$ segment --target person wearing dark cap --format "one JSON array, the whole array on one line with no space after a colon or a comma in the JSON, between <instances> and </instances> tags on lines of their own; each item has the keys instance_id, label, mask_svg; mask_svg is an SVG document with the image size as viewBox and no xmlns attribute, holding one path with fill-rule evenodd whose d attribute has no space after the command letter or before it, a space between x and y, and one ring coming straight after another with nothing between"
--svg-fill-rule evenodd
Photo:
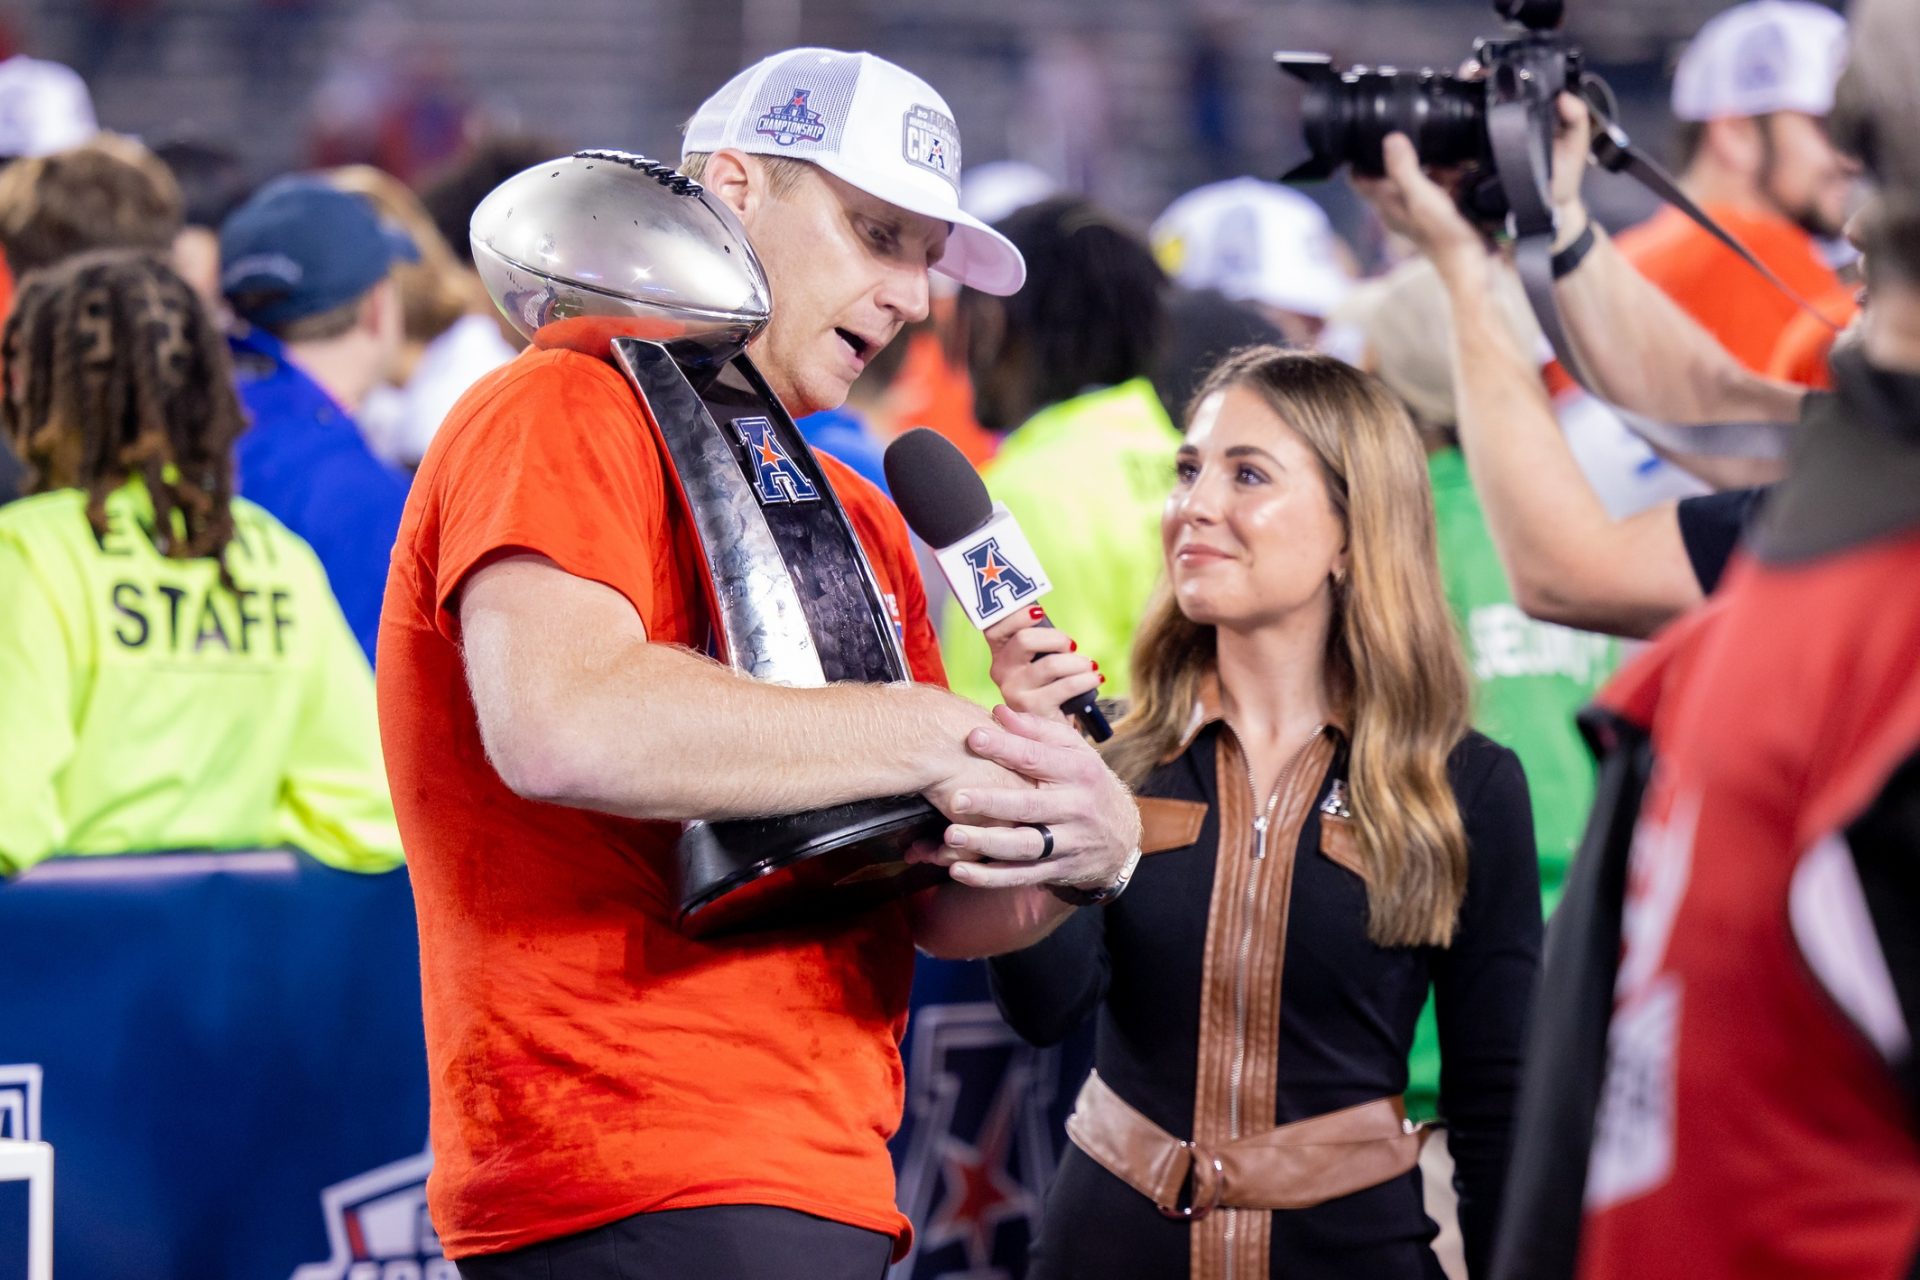
<instances>
[{"instance_id":1,"label":"person wearing dark cap","mask_svg":"<svg viewBox=\"0 0 1920 1280\"><path fill-rule=\"evenodd\" d=\"M400 299L388 276L394 264L417 256L410 240L382 226L366 199L311 178L293 177L270 183L231 214L221 228L222 290L236 317L248 326L231 339L241 394L253 424L236 448L241 490L313 545L356 636L372 661L391 550L397 535L409 487L407 474L374 456L353 419L367 393L384 377L403 333Z\"/></svg>"}]
</instances>

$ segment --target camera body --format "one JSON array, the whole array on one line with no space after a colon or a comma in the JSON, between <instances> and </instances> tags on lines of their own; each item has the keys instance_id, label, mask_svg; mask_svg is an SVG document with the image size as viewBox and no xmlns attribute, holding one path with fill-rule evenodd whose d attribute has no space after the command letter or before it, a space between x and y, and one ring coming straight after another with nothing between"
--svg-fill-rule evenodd
<instances>
[{"instance_id":1,"label":"camera body","mask_svg":"<svg viewBox=\"0 0 1920 1280\"><path fill-rule=\"evenodd\" d=\"M1487 229L1504 228L1515 209L1513 182L1524 179L1544 195L1556 118L1555 100L1561 92L1590 93L1599 82L1583 69L1581 51L1556 29L1562 15L1559 0L1499 0L1497 11L1529 29L1509 38L1483 38L1474 44L1472 73L1357 67L1337 71L1326 54L1277 53L1276 64L1308 86L1301 110L1310 157L1282 178L1288 182L1325 180L1346 164L1365 177L1384 174L1383 141L1393 131L1407 135L1427 168L1464 168L1459 202L1469 216ZM1497 137L1496 116L1525 118L1525 139ZM1528 153L1528 174L1501 173L1517 159L1512 148L1523 145Z\"/></svg>"}]
</instances>

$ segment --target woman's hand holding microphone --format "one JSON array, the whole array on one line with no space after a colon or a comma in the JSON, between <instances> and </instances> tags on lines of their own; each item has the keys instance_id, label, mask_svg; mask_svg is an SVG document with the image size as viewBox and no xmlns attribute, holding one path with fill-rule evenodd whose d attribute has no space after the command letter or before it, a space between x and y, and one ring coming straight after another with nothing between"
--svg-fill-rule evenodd
<instances>
[{"instance_id":1,"label":"woman's hand holding microphone","mask_svg":"<svg viewBox=\"0 0 1920 1280\"><path fill-rule=\"evenodd\" d=\"M1067 634L1044 623L1044 610L1034 606L999 622L984 632L992 658L990 674L1006 705L1016 710L1059 723L1073 723L1061 708L1068 701L1098 688L1105 680L1095 661L1077 651L1077 645Z\"/></svg>"}]
</instances>

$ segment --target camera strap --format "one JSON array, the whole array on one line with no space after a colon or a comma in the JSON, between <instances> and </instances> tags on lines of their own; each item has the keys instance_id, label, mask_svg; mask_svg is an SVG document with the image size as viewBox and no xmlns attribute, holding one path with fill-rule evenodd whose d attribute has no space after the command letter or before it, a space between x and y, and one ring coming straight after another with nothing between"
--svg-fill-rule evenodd
<instances>
[{"instance_id":1,"label":"camera strap","mask_svg":"<svg viewBox=\"0 0 1920 1280\"><path fill-rule=\"evenodd\" d=\"M1599 128L1592 139L1591 156L1606 171L1627 175L1665 202L1673 206L1726 246L1779 292L1836 334L1842 327L1792 287L1698 205L1656 161L1635 146L1594 96L1583 95Z\"/></svg>"},{"instance_id":2,"label":"camera strap","mask_svg":"<svg viewBox=\"0 0 1920 1280\"><path fill-rule=\"evenodd\" d=\"M1557 303L1551 261L1555 226L1548 185L1550 124L1545 129L1527 102L1509 101L1490 107L1487 119L1488 136L1501 186L1509 204L1513 258L1530 305L1560 365L1575 382L1614 411L1629 429L1663 453L1763 459L1785 458L1795 424L1772 422L1730 422L1677 425L1648 418L1614 404L1596 389L1567 332ZM1707 230L1797 305L1837 331L1838 326L1804 299L1697 205L1659 165L1633 145L1593 95L1583 94L1600 129L1591 149L1595 162L1612 172L1627 174Z\"/></svg>"}]
</instances>

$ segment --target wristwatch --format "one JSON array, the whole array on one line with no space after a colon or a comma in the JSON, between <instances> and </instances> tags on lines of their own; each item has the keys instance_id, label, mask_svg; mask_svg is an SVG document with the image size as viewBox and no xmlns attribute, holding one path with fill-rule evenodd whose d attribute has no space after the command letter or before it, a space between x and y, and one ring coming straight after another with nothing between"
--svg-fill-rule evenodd
<instances>
[{"instance_id":1,"label":"wristwatch","mask_svg":"<svg viewBox=\"0 0 1920 1280\"><path fill-rule=\"evenodd\" d=\"M1080 907L1101 905L1117 899L1125 889L1133 876L1142 856L1142 851L1137 845L1123 865L1116 880L1108 885L1096 888L1062 883L1049 883L1046 887L1059 899L1073 906Z\"/></svg>"}]
</instances>

